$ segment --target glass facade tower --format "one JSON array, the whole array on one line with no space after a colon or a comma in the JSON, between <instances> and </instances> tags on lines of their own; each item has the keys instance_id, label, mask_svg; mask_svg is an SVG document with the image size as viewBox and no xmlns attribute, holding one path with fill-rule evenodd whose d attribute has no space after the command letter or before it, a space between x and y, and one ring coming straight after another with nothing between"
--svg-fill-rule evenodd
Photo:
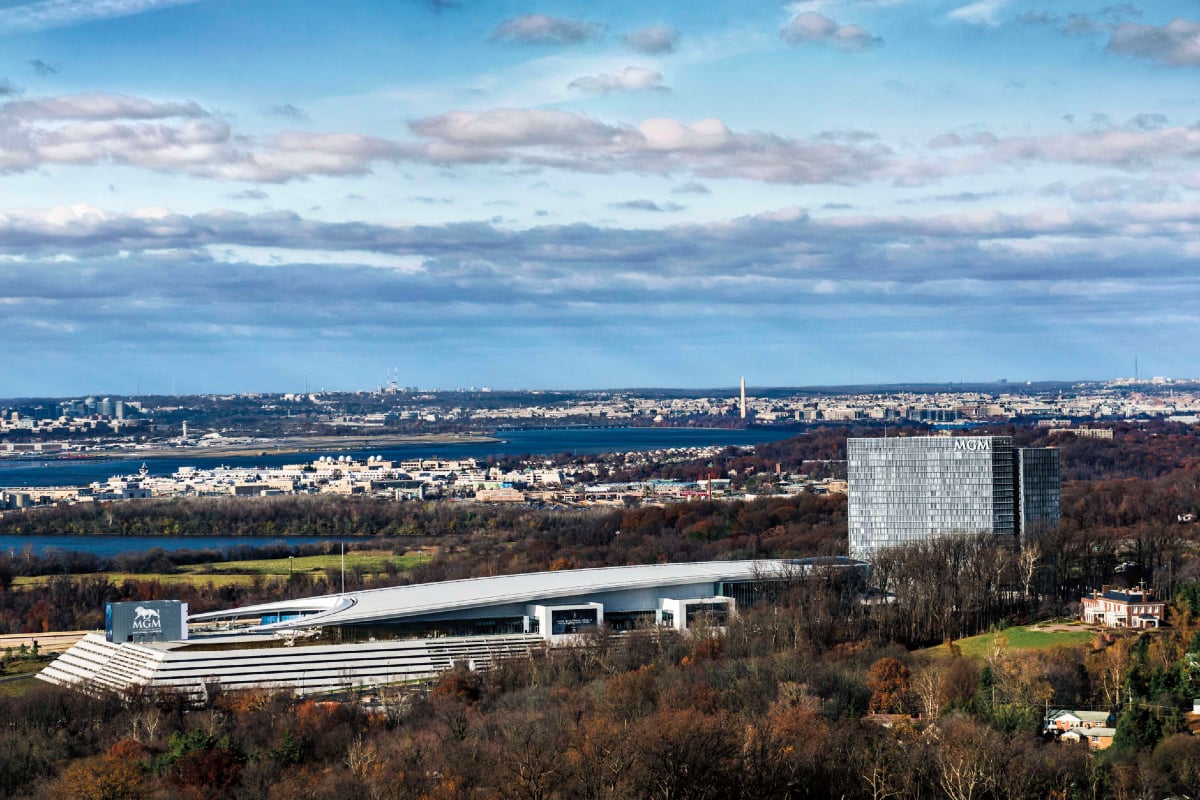
<instances>
[{"instance_id":1,"label":"glass facade tower","mask_svg":"<svg viewBox=\"0 0 1200 800\"><path fill-rule=\"evenodd\" d=\"M1058 499L1058 452L1044 449L1013 449L1011 436L961 437L850 438L847 444L849 496L849 556L866 560L879 548L902 545L942 535L973 533L995 536L1012 545L1026 522L1051 516L1057 521Z\"/></svg>"},{"instance_id":2,"label":"glass facade tower","mask_svg":"<svg viewBox=\"0 0 1200 800\"><path fill-rule=\"evenodd\" d=\"M1018 448L1017 453L1018 497L1018 528L1024 545L1042 528L1055 525L1061 520L1061 496L1059 451L1055 448Z\"/></svg>"}]
</instances>

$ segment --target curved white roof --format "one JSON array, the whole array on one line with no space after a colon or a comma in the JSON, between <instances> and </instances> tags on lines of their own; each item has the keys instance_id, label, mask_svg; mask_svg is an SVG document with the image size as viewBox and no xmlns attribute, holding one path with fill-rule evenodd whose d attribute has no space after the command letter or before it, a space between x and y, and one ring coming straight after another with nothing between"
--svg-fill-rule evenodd
<instances>
[{"instance_id":1,"label":"curved white roof","mask_svg":"<svg viewBox=\"0 0 1200 800\"><path fill-rule=\"evenodd\" d=\"M264 604L189 616L190 622L282 614L306 614L303 618L262 626L270 630L359 623L514 603L529 603L585 594L710 582L747 580L804 572L812 561L755 560L660 564L526 573L385 588ZM838 558L833 563L851 565L861 563Z\"/></svg>"}]
</instances>

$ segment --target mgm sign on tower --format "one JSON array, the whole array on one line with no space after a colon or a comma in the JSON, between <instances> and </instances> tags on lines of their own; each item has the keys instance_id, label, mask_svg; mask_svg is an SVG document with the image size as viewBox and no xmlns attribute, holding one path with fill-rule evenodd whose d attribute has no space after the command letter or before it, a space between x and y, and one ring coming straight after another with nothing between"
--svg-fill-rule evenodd
<instances>
[{"instance_id":1,"label":"mgm sign on tower","mask_svg":"<svg viewBox=\"0 0 1200 800\"><path fill-rule=\"evenodd\" d=\"M187 604L175 600L159 601L118 602L105 604L105 637L108 642L118 643L127 642L153 642L187 640Z\"/></svg>"}]
</instances>

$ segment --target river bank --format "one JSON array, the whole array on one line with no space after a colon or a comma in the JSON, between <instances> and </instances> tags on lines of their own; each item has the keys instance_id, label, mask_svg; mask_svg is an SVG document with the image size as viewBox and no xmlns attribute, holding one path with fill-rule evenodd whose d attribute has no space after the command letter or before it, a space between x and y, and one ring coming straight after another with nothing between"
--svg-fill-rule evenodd
<instances>
[{"instance_id":1,"label":"river bank","mask_svg":"<svg viewBox=\"0 0 1200 800\"><path fill-rule=\"evenodd\" d=\"M414 458L477 458L571 454L577 455L718 446L746 446L797 436L797 431L773 428L729 429L675 428L582 428L578 429L533 429L506 431L495 437L475 434L404 437L365 436L329 438L312 436L321 449L305 448L301 439L288 440L293 447L276 449L257 443L242 452L230 453L218 448L177 448L149 455L146 451L116 452L101 459L74 460L68 459L0 460L0 488L42 486L82 486L117 475L137 474L144 461L150 475L170 475L181 467L211 468L220 465L235 467L278 467L331 454L347 455L358 460L374 455L397 461Z\"/></svg>"},{"instance_id":2,"label":"river bank","mask_svg":"<svg viewBox=\"0 0 1200 800\"><path fill-rule=\"evenodd\" d=\"M491 435L449 433L444 434L406 435L318 436L272 438L243 443L226 443L202 446L173 444L167 445L116 447L99 452L33 453L14 458L18 460L46 462L177 458L185 454L195 453L198 457L207 459L218 458L337 452L356 449L409 447L422 445L441 446L499 443L504 440Z\"/></svg>"}]
</instances>

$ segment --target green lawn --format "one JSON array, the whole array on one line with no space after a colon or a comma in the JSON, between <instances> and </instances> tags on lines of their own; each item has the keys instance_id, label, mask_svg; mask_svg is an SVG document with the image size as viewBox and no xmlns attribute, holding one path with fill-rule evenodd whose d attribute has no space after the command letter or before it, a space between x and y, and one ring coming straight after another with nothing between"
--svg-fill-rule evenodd
<instances>
[{"instance_id":1,"label":"green lawn","mask_svg":"<svg viewBox=\"0 0 1200 800\"><path fill-rule=\"evenodd\" d=\"M235 561L181 566L177 573L103 573L116 584L129 579L157 581L165 585L184 583L203 586L210 582L217 586L252 583L255 579L287 578L293 570L296 574L328 572L335 575L339 572L341 564L340 554L289 558ZM389 553L367 551L345 553L345 564L347 573L361 572L367 575L379 575L388 571L389 564L401 573L431 559L430 554L417 552L396 556ZM18 587L47 582L50 578L46 576L32 577L17 577L13 584Z\"/></svg>"},{"instance_id":2,"label":"green lawn","mask_svg":"<svg viewBox=\"0 0 1200 800\"><path fill-rule=\"evenodd\" d=\"M996 637L1006 637L1008 650L1047 649L1057 647L1091 643L1096 638L1096 631L1081 627L1077 630L1047 630L1034 626L1015 626L999 632L983 634L955 641L955 645L960 648L963 655L975 658L983 658L993 650ZM932 656L948 656L948 647L944 644L922 651Z\"/></svg>"},{"instance_id":3,"label":"green lawn","mask_svg":"<svg viewBox=\"0 0 1200 800\"><path fill-rule=\"evenodd\" d=\"M46 684L38 682L34 679L32 673L12 680L4 680L0 679L0 696L15 697L23 696L35 687L40 685L45 686Z\"/></svg>"},{"instance_id":4,"label":"green lawn","mask_svg":"<svg viewBox=\"0 0 1200 800\"><path fill-rule=\"evenodd\" d=\"M222 575L215 575L184 573L173 574L165 573L146 573L106 572L102 573L75 574L67 577L78 578L95 577L102 574L114 583L119 584L127 580L148 581L155 581L164 585L181 584L205 585L211 581L216 586L236 584L250 584L255 576L234 574ZM17 588L47 583L52 576L35 576L14 578L13 585Z\"/></svg>"},{"instance_id":5,"label":"green lawn","mask_svg":"<svg viewBox=\"0 0 1200 800\"><path fill-rule=\"evenodd\" d=\"M15 659L9 663L0 678L0 696L20 696L39 684L32 677L53 659L44 657L36 659L31 658L22 660Z\"/></svg>"},{"instance_id":6,"label":"green lawn","mask_svg":"<svg viewBox=\"0 0 1200 800\"><path fill-rule=\"evenodd\" d=\"M286 576L293 570L298 573L327 570L338 571L342 562L339 554L296 557L292 558L247 560L198 565L188 565L180 568L181 572L194 575L241 575ZM389 563L399 571L404 571L429 560L430 556L422 553L413 553L397 556L387 553L365 552L350 552L345 555L345 565L348 572L360 570L368 574L386 573Z\"/></svg>"}]
</instances>

